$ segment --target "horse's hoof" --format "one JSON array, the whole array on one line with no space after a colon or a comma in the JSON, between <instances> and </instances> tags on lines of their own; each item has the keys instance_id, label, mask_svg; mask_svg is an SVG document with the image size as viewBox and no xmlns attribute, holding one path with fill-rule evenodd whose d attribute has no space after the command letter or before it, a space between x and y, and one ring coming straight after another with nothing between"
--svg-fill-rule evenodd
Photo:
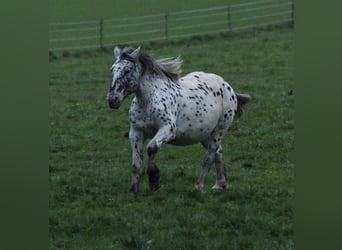
<instances>
[{"instance_id":1,"label":"horse's hoof","mask_svg":"<svg viewBox=\"0 0 342 250\"><path fill-rule=\"evenodd\" d=\"M161 185L160 171L159 170L156 166L155 169L147 171L149 177L150 189L151 191L155 191L159 189Z\"/></svg>"},{"instance_id":2,"label":"horse's hoof","mask_svg":"<svg viewBox=\"0 0 342 250\"><path fill-rule=\"evenodd\" d=\"M223 184L218 184L216 183L212 188L212 189L217 190L223 190L228 189L228 184L227 183Z\"/></svg>"},{"instance_id":3,"label":"horse's hoof","mask_svg":"<svg viewBox=\"0 0 342 250\"><path fill-rule=\"evenodd\" d=\"M216 184L212 187L212 189L217 190L221 190L224 188Z\"/></svg>"},{"instance_id":4,"label":"horse's hoof","mask_svg":"<svg viewBox=\"0 0 342 250\"><path fill-rule=\"evenodd\" d=\"M134 185L133 184L129 190L129 193L133 194L137 194L138 192L138 186L139 185L135 184Z\"/></svg>"},{"instance_id":5,"label":"horse's hoof","mask_svg":"<svg viewBox=\"0 0 342 250\"><path fill-rule=\"evenodd\" d=\"M160 180L157 181L159 182L154 183L150 183L150 190L153 191L157 191L161 186Z\"/></svg>"},{"instance_id":6,"label":"horse's hoof","mask_svg":"<svg viewBox=\"0 0 342 250\"><path fill-rule=\"evenodd\" d=\"M196 183L193 189L194 191L198 191L202 193L204 193L203 189L203 185L197 184Z\"/></svg>"},{"instance_id":7,"label":"horse's hoof","mask_svg":"<svg viewBox=\"0 0 342 250\"><path fill-rule=\"evenodd\" d=\"M227 178L222 178L224 179L216 180L215 184L212 188L212 189L217 190L229 189L228 188L229 185L228 184Z\"/></svg>"},{"instance_id":8,"label":"horse's hoof","mask_svg":"<svg viewBox=\"0 0 342 250\"><path fill-rule=\"evenodd\" d=\"M211 188L214 190L223 190L228 188L221 186L220 186L216 184Z\"/></svg>"}]
</instances>

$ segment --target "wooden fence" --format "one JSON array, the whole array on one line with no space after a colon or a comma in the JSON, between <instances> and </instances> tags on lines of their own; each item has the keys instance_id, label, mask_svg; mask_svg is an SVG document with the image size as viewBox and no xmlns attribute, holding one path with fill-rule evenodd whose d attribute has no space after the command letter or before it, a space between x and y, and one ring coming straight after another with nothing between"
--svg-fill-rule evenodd
<instances>
[{"instance_id":1,"label":"wooden fence","mask_svg":"<svg viewBox=\"0 0 342 250\"><path fill-rule=\"evenodd\" d=\"M134 44L152 41L167 41L187 37L223 32L235 32L243 30L280 24L289 24L292 28L294 25L294 0L267 0L233 4L229 4L222 6L215 6L210 8L189 10L174 12L168 12L144 16L86 21L82 22L54 23L50 24L49 39L49 43L50 51L82 49L87 48L101 48L118 44Z\"/></svg>"}]
</instances>

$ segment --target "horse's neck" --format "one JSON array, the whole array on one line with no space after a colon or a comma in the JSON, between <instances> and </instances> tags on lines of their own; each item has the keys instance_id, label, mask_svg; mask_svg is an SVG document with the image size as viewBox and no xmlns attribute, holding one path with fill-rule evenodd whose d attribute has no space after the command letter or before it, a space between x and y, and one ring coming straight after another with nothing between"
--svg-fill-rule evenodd
<instances>
[{"instance_id":1,"label":"horse's neck","mask_svg":"<svg viewBox=\"0 0 342 250\"><path fill-rule=\"evenodd\" d=\"M136 94L137 98L142 102L147 103L151 102L155 98L159 91L160 90L166 87L165 82L167 81L165 78L153 76L153 75L142 76L139 84L139 88Z\"/></svg>"}]
</instances>

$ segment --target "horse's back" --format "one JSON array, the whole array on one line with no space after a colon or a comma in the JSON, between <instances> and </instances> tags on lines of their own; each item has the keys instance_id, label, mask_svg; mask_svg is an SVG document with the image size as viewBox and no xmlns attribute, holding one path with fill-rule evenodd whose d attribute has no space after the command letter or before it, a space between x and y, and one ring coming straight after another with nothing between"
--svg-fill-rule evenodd
<instances>
[{"instance_id":1,"label":"horse's back","mask_svg":"<svg viewBox=\"0 0 342 250\"><path fill-rule=\"evenodd\" d=\"M180 84L184 86L192 86L197 83L205 83L209 86L214 86L218 83L220 82L224 82L224 79L221 77L213 73L208 73L200 71L196 72L192 72L180 78Z\"/></svg>"},{"instance_id":2,"label":"horse's back","mask_svg":"<svg viewBox=\"0 0 342 250\"><path fill-rule=\"evenodd\" d=\"M188 90L192 94L197 92L203 94L208 103L214 102L217 107L220 103L223 109L228 109L233 108L235 111L237 107L237 98L235 93L232 87L220 76L212 73L198 72L193 72L186 75L180 79L180 85L184 88Z\"/></svg>"}]
</instances>

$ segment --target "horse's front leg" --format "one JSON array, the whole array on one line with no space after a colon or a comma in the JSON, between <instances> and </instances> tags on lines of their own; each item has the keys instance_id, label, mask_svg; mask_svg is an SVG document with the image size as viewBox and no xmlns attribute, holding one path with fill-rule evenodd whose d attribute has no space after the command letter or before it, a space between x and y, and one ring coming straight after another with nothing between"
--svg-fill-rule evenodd
<instances>
[{"instance_id":1,"label":"horse's front leg","mask_svg":"<svg viewBox=\"0 0 342 250\"><path fill-rule=\"evenodd\" d=\"M149 143L147 146L148 158L149 156L148 163L148 167L147 172L149 176L150 187L151 191L155 191L159 189L161 184L160 177L160 172L155 163L155 156L162 145L174 139L176 135L175 130L175 125L166 125L159 129L155 136L153 138Z\"/></svg>"},{"instance_id":2,"label":"horse's front leg","mask_svg":"<svg viewBox=\"0 0 342 250\"><path fill-rule=\"evenodd\" d=\"M143 158L143 146L145 138L143 132L139 130L132 127L131 128L129 133L129 137L132 150L132 177L131 186L129 191L132 193L137 193L139 188L139 183Z\"/></svg>"}]
</instances>

